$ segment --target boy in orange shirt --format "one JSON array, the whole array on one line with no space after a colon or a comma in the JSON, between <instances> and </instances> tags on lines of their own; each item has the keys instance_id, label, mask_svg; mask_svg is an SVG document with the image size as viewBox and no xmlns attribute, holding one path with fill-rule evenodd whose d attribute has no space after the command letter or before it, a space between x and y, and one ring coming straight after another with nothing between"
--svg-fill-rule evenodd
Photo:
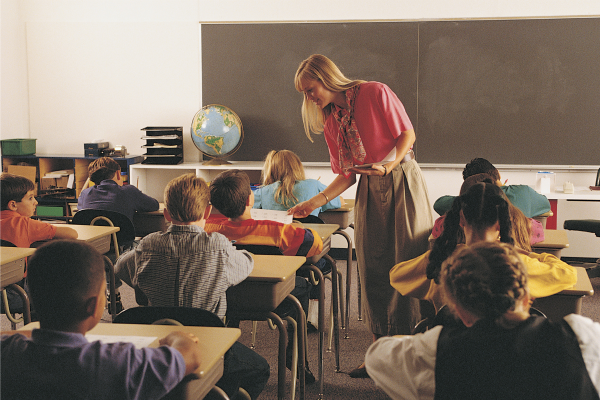
<instances>
[{"instance_id":1,"label":"boy in orange shirt","mask_svg":"<svg viewBox=\"0 0 600 400\"><path fill-rule=\"evenodd\" d=\"M3 173L0 178L0 187L1 209L0 217L1 223L0 229L1 239L9 242L13 244L17 247L30 247L32 243L39 241L53 239L76 239L78 235L75 230L67 226L58 226L29 218L34 215L38 203L34 195L35 188L34 183L27 178L11 174Z\"/></svg>"}]
</instances>

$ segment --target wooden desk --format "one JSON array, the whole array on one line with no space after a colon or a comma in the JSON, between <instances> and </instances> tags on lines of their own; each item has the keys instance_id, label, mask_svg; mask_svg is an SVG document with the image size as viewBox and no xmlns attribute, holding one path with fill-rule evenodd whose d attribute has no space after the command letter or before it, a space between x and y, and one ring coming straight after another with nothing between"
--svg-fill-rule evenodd
<instances>
[{"instance_id":1,"label":"wooden desk","mask_svg":"<svg viewBox=\"0 0 600 400\"><path fill-rule=\"evenodd\" d=\"M547 253L552 254L559 258L561 254L562 249L569 247L569 244L566 230L552 230L544 229L544 241L532 245L532 251L538 253Z\"/></svg>"},{"instance_id":2,"label":"wooden desk","mask_svg":"<svg viewBox=\"0 0 600 400\"><path fill-rule=\"evenodd\" d=\"M285 384L287 333L282 320L273 312L285 298L291 299L299 315L303 316L298 322L298 332L304 332L306 328L306 323L301 305L297 299L290 294L295 286L295 273L306 261L306 257L274 255L253 255L254 261L254 268L250 275L242 283L227 289L227 316L239 320L259 320L272 319L277 326L279 331L278 380L278 398L282 400L285 396ZM304 372L305 362L306 344L304 340L304 335L298 334L299 369ZM300 374L300 398L304 400L305 380L304 374ZM292 379L296 379L292 373Z\"/></svg>"},{"instance_id":3,"label":"wooden desk","mask_svg":"<svg viewBox=\"0 0 600 400\"><path fill-rule=\"evenodd\" d=\"M0 284L2 289L11 284L17 283L23 279L25 268L26 258L35 252L35 248L3 247L0 247L1 250L0 257L1 268L0 273Z\"/></svg>"},{"instance_id":4,"label":"wooden desk","mask_svg":"<svg viewBox=\"0 0 600 400\"><path fill-rule=\"evenodd\" d=\"M349 310L351 287L351 267L353 264L353 241L349 234L343 231L349 227L354 228L354 213L355 199L345 199L345 205L338 209L328 210L319 214L319 216L325 223L332 224L337 224L341 227L334 233L342 236L346 239L348 248L346 263L347 268L346 279L345 314L343 304L340 304L341 308L341 312L344 317L342 320L342 327L345 331L344 336L345 340L349 338ZM361 316L360 297L359 300L359 320L361 320Z\"/></svg>"},{"instance_id":5,"label":"wooden desk","mask_svg":"<svg viewBox=\"0 0 600 400\"><path fill-rule=\"evenodd\" d=\"M17 292L22 299L23 303L23 320L26 325L31 322L31 312L29 299L25 291L15 283L23 280L26 262L26 258L35 252L35 248L0 247L0 261L1 265L0 272L0 279L1 291L8 287ZM20 318L15 320L11 315L9 319L13 325L13 329L20 321Z\"/></svg>"},{"instance_id":6,"label":"wooden desk","mask_svg":"<svg viewBox=\"0 0 600 400\"><path fill-rule=\"evenodd\" d=\"M80 225L70 224L67 226L77 231L78 235L77 240L85 241L96 248L101 254L107 253L110 249L110 245L111 235L119 231L120 227L102 226ZM66 226L64 225L56 225L59 226Z\"/></svg>"},{"instance_id":7,"label":"wooden desk","mask_svg":"<svg viewBox=\"0 0 600 400\"><path fill-rule=\"evenodd\" d=\"M231 328L198 327L190 326L153 325L113 324L109 323L99 323L85 335L130 336L156 337L149 347L159 347L158 340L166 336L173 331L180 331L192 333L199 338L199 345L201 349L201 360L200 367L169 393L164 399L201 399L212 389L223 374L223 358L225 353L240 336L240 330ZM19 330L31 330L39 327L39 323L35 322L25 326Z\"/></svg>"},{"instance_id":8,"label":"wooden desk","mask_svg":"<svg viewBox=\"0 0 600 400\"><path fill-rule=\"evenodd\" d=\"M170 224L165 218L163 213L164 207L164 203L160 203L158 210L150 212L135 212L133 219L133 223L135 230L136 237L143 237L151 233L160 231L165 232L168 228Z\"/></svg>"},{"instance_id":9,"label":"wooden desk","mask_svg":"<svg viewBox=\"0 0 600 400\"><path fill-rule=\"evenodd\" d=\"M340 229L345 229L351 226L354 222L354 213L355 199L344 199L345 203L341 208L328 210L320 213L319 216L326 224L338 224Z\"/></svg>"},{"instance_id":10,"label":"wooden desk","mask_svg":"<svg viewBox=\"0 0 600 400\"><path fill-rule=\"evenodd\" d=\"M572 313L581 314L582 300L584 296L590 296L595 293L585 269L581 267L574 267L577 271L577 283L572 287L564 290L554 295L542 298L535 299L533 303L533 307L537 308L545 314L551 320L558 321L567 315Z\"/></svg>"}]
</instances>

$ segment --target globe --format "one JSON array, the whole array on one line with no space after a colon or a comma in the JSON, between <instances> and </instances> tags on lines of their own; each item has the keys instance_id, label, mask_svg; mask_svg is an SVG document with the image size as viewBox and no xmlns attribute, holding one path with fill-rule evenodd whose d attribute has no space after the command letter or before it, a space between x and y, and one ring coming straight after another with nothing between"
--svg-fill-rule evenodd
<instances>
[{"instance_id":1,"label":"globe","mask_svg":"<svg viewBox=\"0 0 600 400\"><path fill-rule=\"evenodd\" d=\"M195 145L202 154L212 159L203 164L230 164L223 158L235 153L240 146L243 140L243 127L240 119L237 114L226 106L218 105L207 105L195 114L191 127L191 133L192 139Z\"/></svg>"}]
</instances>

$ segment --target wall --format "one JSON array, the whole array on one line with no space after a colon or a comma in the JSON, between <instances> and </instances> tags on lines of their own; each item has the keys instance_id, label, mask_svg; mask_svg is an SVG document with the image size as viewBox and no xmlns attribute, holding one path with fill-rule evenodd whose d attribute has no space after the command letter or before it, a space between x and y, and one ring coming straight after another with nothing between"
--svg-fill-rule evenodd
<instances>
[{"instance_id":1,"label":"wall","mask_svg":"<svg viewBox=\"0 0 600 400\"><path fill-rule=\"evenodd\" d=\"M555 0L463 0L450 2L443 0L408 1L376 0L366 2L362 0L306 1L272 0L250 2L245 0L225 0L218 2L193 0L2 0L1 5L1 137L37 137L39 153L81 153L81 143L101 137L113 144L124 144L133 154L140 154L142 142L139 129L152 124L174 125L188 127L194 114L202 105L201 97L199 36L195 34L198 22L249 21L316 21L493 18L600 15L600 1L578 0L567 2ZM461 184L460 169L439 171L433 167L424 171L432 200L443 194L456 192ZM76 43L78 32L84 38L97 37L92 46L73 47L75 59L50 65L52 74L44 72L45 57L51 57L54 46L62 55L66 51L62 40ZM168 28L175 27L194 32L194 37L184 43L171 44L151 32L152 24L168 37L173 37ZM186 161L197 161L198 153L188 140L185 149ZM137 47L145 50L141 54L155 57L151 59L137 59L128 50ZM110 57L112 65L99 62L96 53ZM170 80L178 87L167 87L167 93L162 93L165 80ZM593 182L595 174L586 172L582 181ZM138 27L151 34L151 43L139 32ZM107 33L105 42L97 34L103 27ZM126 84L128 76L136 83L135 90ZM175 62L161 58L164 53L176 58ZM510 182L529 176L525 173L514 178L509 176ZM585 248L597 250L597 239ZM160 72L172 68L170 74ZM128 63L119 68L119 61ZM598 219L600 212L594 211Z\"/></svg>"}]
</instances>

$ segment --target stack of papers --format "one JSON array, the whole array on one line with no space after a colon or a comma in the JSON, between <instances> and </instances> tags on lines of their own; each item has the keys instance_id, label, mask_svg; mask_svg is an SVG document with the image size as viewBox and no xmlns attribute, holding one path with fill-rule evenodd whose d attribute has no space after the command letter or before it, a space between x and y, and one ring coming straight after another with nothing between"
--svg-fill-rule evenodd
<instances>
[{"instance_id":1,"label":"stack of papers","mask_svg":"<svg viewBox=\"0 0 600 400\"><path fill-rule=\"evenodd\" d=\"M293 215L289 215L286 211L280 211L264 209L252 209L251 214L252 218L256 220L271 220L279 222L286 224L291 224L293 220Z\"/></svg>"}]
</instances>

